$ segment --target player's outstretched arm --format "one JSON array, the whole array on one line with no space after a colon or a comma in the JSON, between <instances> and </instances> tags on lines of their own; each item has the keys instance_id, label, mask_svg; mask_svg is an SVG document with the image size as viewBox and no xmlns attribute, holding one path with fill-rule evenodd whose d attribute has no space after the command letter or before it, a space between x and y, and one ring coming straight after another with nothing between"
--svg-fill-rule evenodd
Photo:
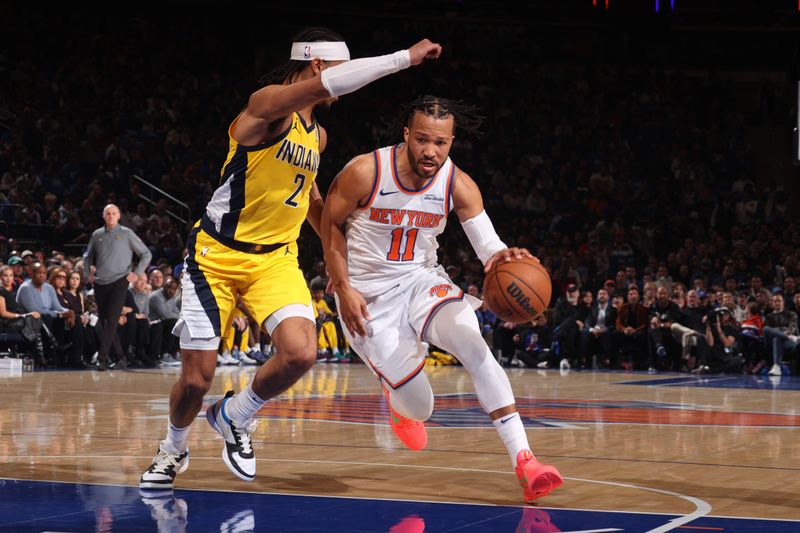
<instances>
[{"instance_id":1,"label":"player's outstretched arm","mask_svg":"<svg viewBox=\"0 0 800 533\"><path fill-rule=\"evenodd\" d=\"M345 224L348 216L357 209L360 201L369 197L372 189L375 172L375 163L370 155L362 155L350 161L334 180L328 192L322 214L321 225L321 236L330 282L339 299L339 312L343 325L353 334L366 335L365 320L370 320L364 299L350 284L347 266L347 252L345 236Z\"/></svg>"},{"instance_id":2,"label":"player's outstretched arm","mask_svg":"<svg viewBox=\"0 0 800 533\"><path fill-rule=\"evenodd\" d=\"M245 114L250 117L262 120L267 124L332 97L336 97L353 92L382 77L419 64L428 59L437 59L440 55L443 47L424 38L410 48L387 55L356 59L333 66L317 57L310 62L314 76L305 80L285 85L270 85L262 88L251 94Z\"/></svg>"},{"instance_id":3,"label":"player's outstretched arm","mask_svg":"<svg viewBox=\"0 0 800 533\"><path fill-rule=\"evenodd\" d=\"M500 239L485 211L481 193L477 185L469 175L458 169L454 181L452 197L454 209L473 248L485 267L485 272L489 271L493 264L498 260L510 261L512 257L519 259L524 256L534 258L527 249L514 247L509 248Z\"/></svg>"}]
</instances>

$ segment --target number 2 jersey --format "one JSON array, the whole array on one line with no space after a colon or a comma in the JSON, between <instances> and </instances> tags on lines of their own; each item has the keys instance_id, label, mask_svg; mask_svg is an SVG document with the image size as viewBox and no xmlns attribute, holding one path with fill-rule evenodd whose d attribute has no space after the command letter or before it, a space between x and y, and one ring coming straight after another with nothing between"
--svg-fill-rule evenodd
<instances>
[{"instance_id":1,"label":"number 2 jersey","mask_svg":"<svg viewBox=\"0 0 800 533\"><path fill-rule=\"evenodd\" d=\"M346 221L347 261L350 280L353 286L366 297L378 295L395 286L411 284L417 276L437 266L437 237L444 230L449 212L452 208L451 194L456 167L448 157L435 176L419 190L406 188L398 179L396 160L397 145L379 149L372 153L375 163L376 173L369 198L352 213Z\"/></svg>"},{"instance_id":2,"label":"number 2 jersey","mask_svg":"<svg viewBox=\"0 0 800 533\"><path fill-rule=\"evenodd\" d=\"M264 245L295 242L308 212L309 195L319 167L319 128L315 120L308 127L298 113L292 113L292 120L288 128L272 140L253 146L238 145L231 134L234 123L229 130L229 152L221 174L221 184L208 203L205 216L211 221L217 233L223 237L247 243Z\"/></svg>"}]
</instances>

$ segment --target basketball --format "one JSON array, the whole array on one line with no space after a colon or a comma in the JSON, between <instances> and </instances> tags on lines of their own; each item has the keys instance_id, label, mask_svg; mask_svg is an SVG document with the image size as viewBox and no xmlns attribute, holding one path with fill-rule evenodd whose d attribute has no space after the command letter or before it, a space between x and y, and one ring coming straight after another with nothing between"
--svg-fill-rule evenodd
<instances>
[{"instance_id":1,"label":"basketball","mask_svg":"<svg viewBox=\"0 0 800 533\"><path fill-rule=\"evenodd\" d=\"M513 258L509 261L501 260L496 261L485 277L484 282L483 297L490 309L502 320L518 324L530 322L547 308L550 301L552 288L550 276L545 268L539 261L526 257L519 259Z\"/></svg>"}]
</instances>

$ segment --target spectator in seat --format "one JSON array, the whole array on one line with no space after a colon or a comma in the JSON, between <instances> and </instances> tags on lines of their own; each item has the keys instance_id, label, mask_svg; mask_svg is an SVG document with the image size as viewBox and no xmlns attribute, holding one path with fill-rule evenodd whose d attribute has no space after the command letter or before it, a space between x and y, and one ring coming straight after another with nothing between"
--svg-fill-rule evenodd
<instances>
[{"instance_id":1,"label":"spectator in seat","mask_svg":"<svg viewBox=\"0 0 800 533\"><path fill-rule=\"evenodd\" d=\"M687 304L686 295L687 291L686 287L683 283L679 282L675 282L672 286L672 301L681 309L685 308Z\"/></svg>"},{"instance_id":2,"label":"spectator in seat","mask_svg":"<svg viewBox=\"0 0 800 533\"><path fill-rule=\"evenodd\" d=\"M644 306L649 308L656 302L656 297L657 285L651 281L644 283L642 293L641 301Z\"/></svg>"},{"instance_id":3,"label":"spectator in seat","mask_svg":"<svg viewBox=\"0 0 800 533\"><path fill-rule=\"evenodd\" d=\"M632 265L628 265L625 269L626 286L636 285L636 286L641 288L642 286L639 280L637 272L636 267Z\"/></svg>"},{"instance_id":4,"label":"spectator in seat","mask_svg":"<svg viewBox=\"0 0 800 533\"><path fill-rule=\"evenodd\" d=\"M178 292L178 282L170 276L164 279L163 287L152 292L149 299L150 340L151 354L153 360L160 358L162 364L169 365L174 365L180 360L174 356L178 351L178 337L172 334L172 330L176 323L180 312L180 298Z\"/></svg>"},{"instance_id":5,"label":"spectator in seat","mask_svg":"<svg viewBox=\"0 0 800 533\"><path fill-rule=\"evenodd\" d=\"M548 324L548 315L551 313L547 310L535 318L530 325L521 329L520 334L522 348L516 352L516 359L522 362L526 367L549 368L549 355L551 350L552 340L552 331Z\"/></svg>"},{"instance_id":6,"label":"spectator in seat","mask_svg":"<svg viewBox=\"0 0 800 533\"><path fill-rule=\"evenodd\" d=\"M62 345L66 344L70 341L67 334L79 331L72 328L76 319L74 312L61 306L53 286L46 282L47 272L46 268L41 262L36 262L31 265L32 277L21 285L17 293L16 300L26 313L35 312L40 314L45 327L52 335L57 341L51 348L50 359L55 359L61 355L55 352L63 351ZM74 354L70 354L70 362L74 362Z\"/></svg>"},{"instance_id":7,"label":"spectator in seat","mask_svg":"<svg viewBox=\"0 0 800 533\"><path fill-rule=\"evenodd\" d=\"M151 287L151 291L155 291L162 288L164 284L164 275L162 271L157 268L153 268L149 275L149 283Z\"/></svg>"},{"instance_id":8,"label":"spectator in seat","mask_svg":"<svg viewBox=\"0 0 800 533\"><path fill-rule=\"evenodd\" d=\"M760 306L755 302L749 302L746 306L745 315L743 319L740 323L740 346L743 357L744 355L747 372L753 374L757 374L766 364L764 336L763 334L764 322Z\"/></svg>"},{"instance_id":9,"label":"spectator in seat","mask_svg":"<svg viewBox=\"0 0 800 533\"><path fill-rule=\"evenodd\" d=\"M627 291L628 285L627 279L626 277L626 273L624 269L621 269L616 272L615 279L615 287L618 289Z\"/></svg>"},{"instance_id":10,"label":"spectator in seat","mask_svg":"<svg viewBox=\"0 0 800 533\"><path fill-rule=\"evenodd\" d=\"M317 362L340 362L345 360L339 349L339 345L338 334L335 326L336 316L324 298L324 289L316 288L312 291L312 304L316 312L316 322L318 342L318 351Z\"/></svg>"},{"instance_id":11,"label":"spectator in seat","mask_svg":"<svg viewBox=\"0 0 800 533\"><path fill-rule=\"evenodd\" d=\"M735 301L735 305L733 309L734 319L740 324L745 318L748 303L748 296L747 292L743 291L736 292Z\"/></svg>"},{"instance_id":12,"label":"spectator in seat","mask_svg":"<svg viewBox=\"0 0 800 533\"><path fill-rule=\"evenodd\" d=\"M616 363L614 355L611 349L611 339L616 327L617 310L610 304L608 291L604 288L600 288L597 293L597 302L592 307L586 319L585 326L581 332L582 336L582 352L588 361L592 355L599 353L601 357L601 365L606 368L613 368Z\"/></svg>"},{"instance_id":13,"label":"spectator in seat","mask_svg":"<svg viewBox=\"0 0 800 533\"><path fill-rule=\"evenodd\" d=\"M661 285L656 290L656 300L649 308L650 321L648 334L649 342L648 352L649 358L649 370L655 370L657 363L663 370L679 369L681 353L679 345L674 341L672 333L672 326L680 322L682 315L679 307L671 301L669 291L665 285Z\"/></svg>"},{"instance_id":14,"label":"spectator in seat","mask_svg":"<svg viewBox=\"0 0 800 533\"><path fill-rule=\"evenodd\" d=\"M125 316L125 323L121 328L120 338L127 353L129 365L153 368L158 364L149 354L149 337L150 333L149 318L149 295L146 289L147 281L147 275L143 273L137 277L128 291L123 309Z\"/></svg>"},{"instance_id":15,"label":"spectator in seat","mask_svg":"<svg viewBox=\"0 0 800 533\"><path fill-rule=\"evenodd\" d=\"M99 335L96 329L96 325L98 321L97 315L90 313L85 292L84 280L82 274L82 267L74 270L68 274L66 287L64 288L64 292L69 293L68 297L76 302L71 308L74 309L77 315L79 309L84 332L83 339L83 350L84 360L88 362L87 354L95 353L99 348ZM94 364L95 360L90 363Z\"/></svg>"},{"instance_id":16,"label":"spectator in seat","mask_svg":"<svg viewBox=\"0 0 800 533\"><path fill-rule=\"evenodd\" d=\"M749 290L750 294L749 294L751 298L755 298L756 294L764 289L762 278L758 275L751 275L749 282Z\"/></svg>"},{"instance_id":17,"label":"spectator in seat","mask_svg":"<svg viewBox=\"0 0 800 533\"><path fill-rule=\"evenodd\" d=\"M14 280L14 294L17 290L26 279L28 279L28 275L25 270L23 262L20 256L11 256L8 261L8 266L12 267L12 271Z\"/></svg>"},{"instance_id":18,"label":"spectator in seat","mask_svg":"<svg viewBox=\"0 0 800 533\"><path fill-rule=\"evenodd\" d=\"M74 322L71 328L77 330L69 334L73 344L69 350L68 360L71 366L78 368L87 368L88 366L83 359L85 333L83 329L88 322L88 316L84 316L82 303L79 297L75 296L66 290L67 280L67 274L61 267L51 267L47 282L54 288L60 305L65 308L73 311L75 318Z\"/></svg>"},{"instance_id":19,"label":"spectator in seat","mask_svg":"<svg viewBox=\"0 0 800 533\"><path fill-rule=\"evenodd\" d=\"M626 369L637 368L645 368L646 363L647 343L648 310L640 301L639 289L633 286L628 288L627 297L627 302L622 305L617 316L616 332L612 337L614 341L614 351L622 351L622 367Z\"/></svg>"},{"instance_id":20,"label":"spectator in seat","mask_svg":"<svg viewBox=\"0 0 800 533\"><path fill-rule=\"evenodd\" d=\"M42 336L43 332L41 316L38 312L27 312L17 303L15 295L14 274L12 267L7 265L0 267L0 332L17 332L30 344L36 364L43 367L47 366Z\"/></svg>"},{"instance_id":21,"label":"spectator in seat","mask_svg":"<svg viewBox=\"0 0 800 533\"><path fill-rule=\"evenodd\" d=\"M558 342L559 348L556 355L560 357L560 368L565 370L570 368L578 354L580 331L585 325L580 319L583 312L579 305L579 290L576 284L567 284L565 296L559 299L553 311L554 342Z\"/></svg>"},{"instance_id":22,"label":"spectator in seat","mask_svg":"<svg viewBox=\"0 0 800 533\"><path fill-rule=\"evenodd\" d=\"M796 313L785 309L785 303L783 294L777 293L771 298L772 312L768 314L765 321L764 336L767 350L771 350L773 365L768 375L782 375L781 365L784 361L784 357L787 353L793 355L800 344L800 337L798 337L798 317Z\"/></svg>"}]
</instances>

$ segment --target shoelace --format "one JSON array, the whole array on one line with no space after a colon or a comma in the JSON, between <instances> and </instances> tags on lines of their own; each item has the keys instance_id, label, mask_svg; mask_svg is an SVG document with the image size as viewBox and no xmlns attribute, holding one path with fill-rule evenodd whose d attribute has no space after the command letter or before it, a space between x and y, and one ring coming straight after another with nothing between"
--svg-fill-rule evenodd
<instances>
[{"instance_id":1,"label":"shoelace","mask_svg":"<svg viewBox=\"0 0 800 533\"><path fill-rule=\"evenodd\" d=\"M240 449L242 454L248 454L252 453L250 434L254 431L258 424L258 420L253 420L249 425L244 428L238 428L235 424L231 424L233 436L237 447Z\"/></svg>"},{"instance_id":2,"label":"shoelace","mask_svg":"<svg viewBox=\"0 0 800 533\"><path fill-rule=\"evenodd\" d=\"M169 467L172 466L174 471L176 471L180 461L180 454L175 454L161 450L160 450L154 461L153 472L163 473L166 474Z\"/></svg>"}]
</instances>

